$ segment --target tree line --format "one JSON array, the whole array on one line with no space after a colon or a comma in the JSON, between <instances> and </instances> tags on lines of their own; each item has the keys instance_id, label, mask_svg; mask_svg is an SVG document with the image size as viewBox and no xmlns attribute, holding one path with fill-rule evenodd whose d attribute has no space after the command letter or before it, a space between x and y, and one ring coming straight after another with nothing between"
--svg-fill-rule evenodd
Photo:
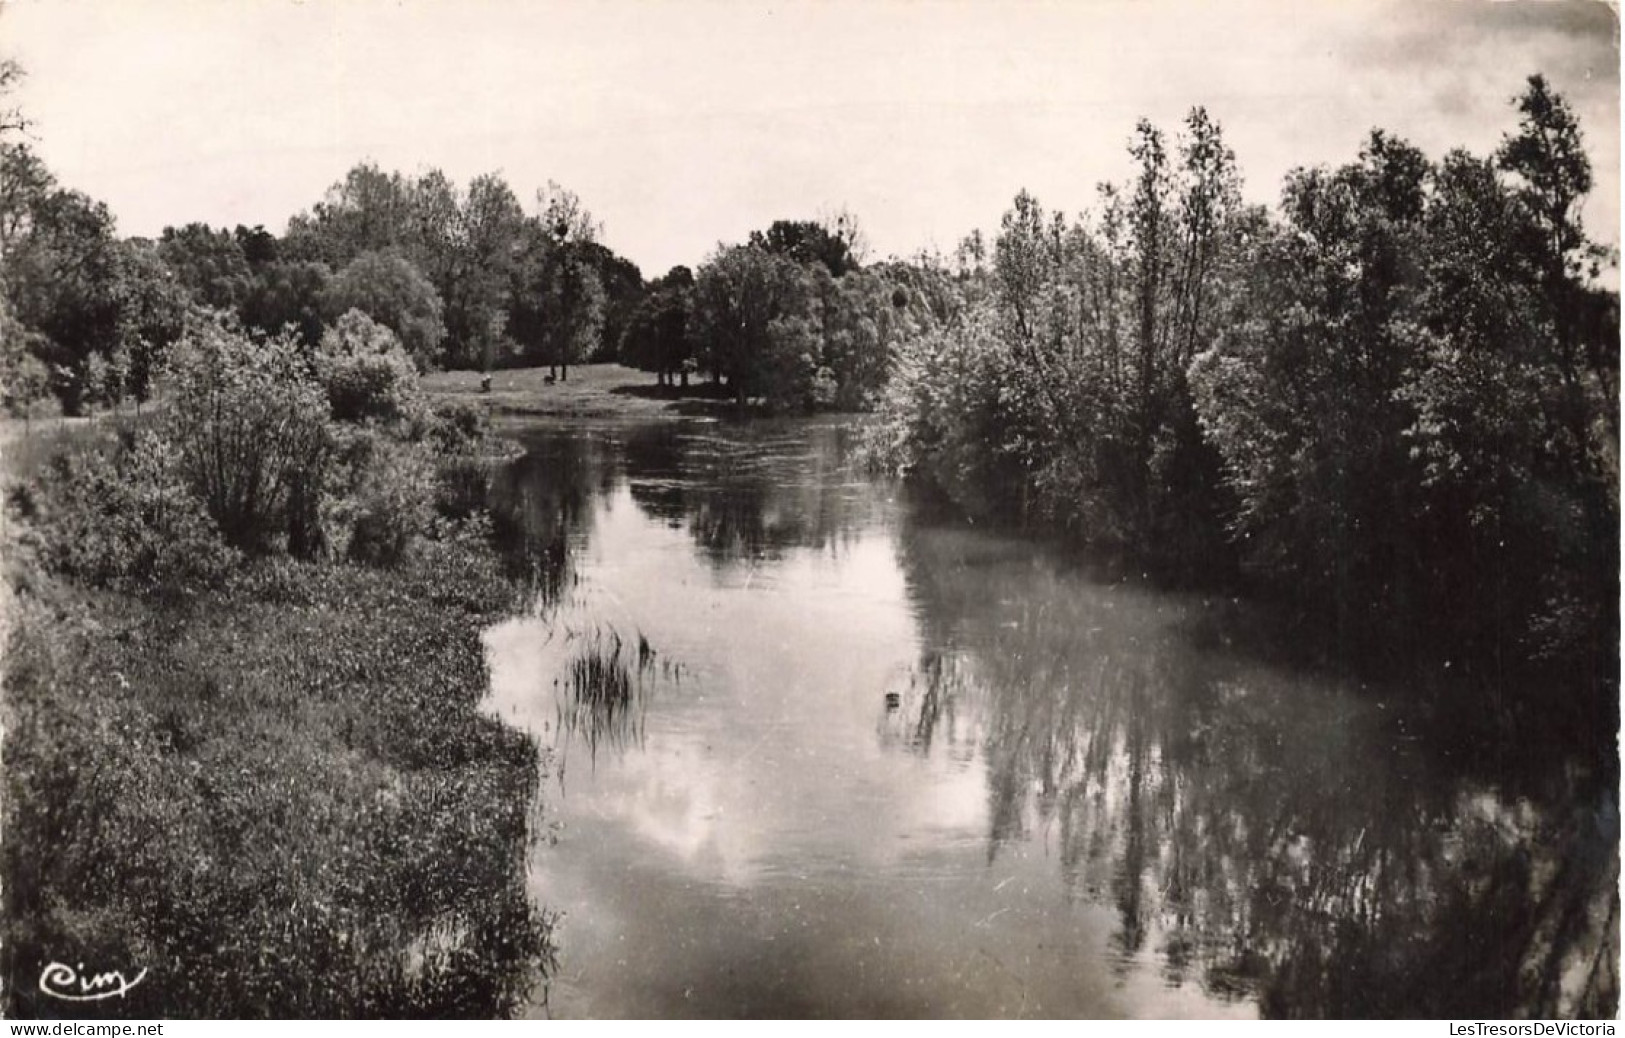
<instances>
[{"instance_id":1,"label":"tree line","mask_svg":"<svg viewBox=\"0 0 1625 1038\"><path fill-rule=\"evenodd\" d=\"M902 342L943 325L955 313L956 294L947 275L922 264L890 261L865 265L865 244L855 217L842 213L823 220L779 220L739 244L720 244L696 271L680 266L653 282L628 321L619 352L621 361L656 373L659 383L687 385L690 374L703 373L723 385L741 409L754 401L772 410L868 410L876 405Z\"/></svg>"},{"instance_id":2,"label":"tree line","mask_svg":"<svg viewBox=\"0 0 1625 1038\"><path fill-rule=\"evenodd\" d=\"M1175 580L1260 583L1329 620L1339 640L1399 647L1422 640L1549 660L1610 659L1617 643L1618 296L1597 281L1614 256L1588 236L1579 215L1593 178L1572 108L1537 74L1514 101L1516 125L1489 156L1455 150L1436 160L1390 132L1372 131L1353 162L1292 171L1274 208L1243 203L1238 164L1217 122L1198 107L1173 137L1143 120L1130 138L1133 178L1101 189L1093 212L1072 219L1020 192L994 235L970 234L952 256L870 262L855 219L784 220L651 280L598 241L602 229L577 195L549 183L528 212L500 175L478 176L462 189L436 170L410 177L359 164L278 236L260 228L168 227L157 240L119 239L106 206L57 183L10 121L0 137L0 374L11 414L141 400L198 308L226 314L261 342L288 335L311 351L352 311L387 330L417 369L547 363L564 379L572 362L613 358L654 373L663 385L710 377L742 408L880 410L871 453L894 470L943 491L968 513L1057 529L1091 545L1120 550ZM351 320L340 338L390 347Z\"/></svg>"},{"instance_id":3,"label":"tree line","mask_svg":"<svg viewBox=\"0 0 1625 1038\"><path fill-rule=\"evenodd\" d=\"M720 245L695 272L681 266L648 283L637 266L600 243L601 226L576 194L551 182L536 194L529 212L501 175L481 174L462 188L436 169L411 177L364 162L355 166L311 208L292 217L280 237L261 226L213 227L200 221L165 228L156 240L120 237L106 205L60 183L30 147L20 118L0 139L0 368L8 414L24 415L57 409L69 414L148 398L166 357L197 310L229 315L249 334L268 340L288 330L310 349L346 314L356 310L392 331L420 371L544 364L563 380L574 362L621 359L672 383L705 372L740 401L787 409L872 407L901 340L941 321L941 292L910 292L918 272L863 265L862 233L852 216L778 221L740 245ZM8 61L5 88L14 85L22 70Z\"/></svg>"},{"instance_id":4,"label":"tree line","mask_svg":"<svg viewBox=\"0 0 1625 1038\"><path fill-rule=\"evenodd\" d=\"M955 253L963 317L904 344L887 391L875 453L899 471L943 490L969 512L1059 528L1093 545L1118 548L1174 579L1257 581L1328 624L1338 643L1407 654L1419 645L1475 649L1486 670L1523 658L1586 664L1605 688L1618 658L1618 295L1596 284L1613 255L1586 235L1579 212L1593 182L1577 118L1539 74L1514 101L1518 124L1487 157L1456 150L1435 161L1392 133L1373 131L1352 163L1292 171L1274 210L1243 204L1236 161L1215 120L1198 107L1174 139L1142 120L1129 143L1137 174L1127 184L1102 187L1096 211L1072 221L1020 193L991 243L974 234Z\"/></svg>"},{"instance_id":5,"label":"tree line","mask_svg":"<svg viewBox=\"0 0 1625 1038\"><path fill-rule=\"evenodd\" d=\"M214 228L200 222L165 228L157 240L120 238L106 205L60 185L24 141L10 140L0 154L0 242L3 246L6 402L14 414L53 398L68 414L125 398L146 399L161 358L178 338L190 312L201 307L232 315L254 333L271 337L290 327L310 346L343 314L357 309L394 331L421 370L525 364L570 365L599 352L644 286L637 267L597 242L598 225L573 193L552 184L537 193L535 211L527 215L511 188L497 175L479 176L462 190L436 170L412 179L365 163L355 167L309 211L293 217L281 238L260 227Z\"/></svg>"}]
</instances>

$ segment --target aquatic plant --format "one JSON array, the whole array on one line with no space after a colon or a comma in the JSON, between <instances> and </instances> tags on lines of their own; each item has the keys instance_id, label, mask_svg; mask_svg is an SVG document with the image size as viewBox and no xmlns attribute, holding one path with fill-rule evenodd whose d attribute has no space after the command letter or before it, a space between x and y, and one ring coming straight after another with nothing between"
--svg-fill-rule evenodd
<instances>
[{"instance_id":1,"label":"aquatic plant","mask_svg":"<svg viewBox=\"0 0 1625 1038\"><path fill-rule=\"evenodd\" d=\"M594 761L600 743L619 749L642 744L648 692L653 679L661 673L656 652L641 631L634 646L626 643L617 630L595 626L589 634L576 637L580 644L561 677L554 681L559 688L558 721L561 730L584 740Z\"/></svg>"}]
</instances>

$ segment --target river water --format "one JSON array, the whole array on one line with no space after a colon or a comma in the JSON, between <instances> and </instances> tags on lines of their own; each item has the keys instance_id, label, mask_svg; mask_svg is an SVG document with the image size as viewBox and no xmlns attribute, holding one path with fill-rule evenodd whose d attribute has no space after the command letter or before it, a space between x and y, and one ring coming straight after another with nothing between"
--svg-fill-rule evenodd
<instances>
[{"instance_id":1,"label":"river water","mask_svg":"<svg viewBox=\"0 0 1625 1038\"><path fill-rule=\"evenodd\" d=\"M1284 663L1245 606L1104 575L1052 548L967 524L863 471L851 457L856 432L843 422L712 422L529 424L512 430L528 453L499 476L492 505L544 574L533 610L489 631L493 712L533 733L554 756L542 796L551 833L531 851L532 894L560 913L560 967L531 1009L554 1017L1019 1017L1489 1016L1612 1013L1618 995L1618 819L1611 736L1566 752L1499 745L1424 707L1414 690L1375 687Z\"/></svg>"}]
</instances>

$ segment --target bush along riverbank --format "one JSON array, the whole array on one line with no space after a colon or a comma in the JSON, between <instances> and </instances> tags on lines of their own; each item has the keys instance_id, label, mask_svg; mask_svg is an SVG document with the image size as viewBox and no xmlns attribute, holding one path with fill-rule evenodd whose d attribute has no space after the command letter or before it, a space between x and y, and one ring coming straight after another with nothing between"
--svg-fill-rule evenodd
<instances>
[{"instance_id":1,"label":"bush along riverbank","mask_svg":"<svg viewBox=\"0 0 1625 1038\"><path fill-rule=\"evenodd\" d=\"M1135 558L1144 569L1175 583L1260 590L1280 604L1323 655L1392 674L1428 667L1533 691L1526 706L1553 715L1583 699L1549 692L1555 683L1583 689L1597 705L1614 703L1618 668L1618 294L1600 287L1608 252L1588 238L1578 216L1592 179L1574 112L1537 75L1515 101L1518 123L1489 157L1454 150L1436 162L1395 136L1375 130L1353 163L1291 172L1276 213L1243 204L1236 160L1205 111L1192 111L1176 143L1142 120L1130 144L1137 176L1123 188L1105 188L1095 216L1071 222L1023 192L1003 220L986 265L980 236L967 241L959 284L966 305L956 321L903 345L870 447L881 465L943 491L967 512L1050 529Z\"/></svg>"},{"instance_id":2,"label":"bush along riverbank","mask_svg":"<svg viewBox=\"0 0 1625 1038\"><path fill-rule=\"evenodd\" d=\"M5 676L4 1006L7 1016L292 1017L504 1016L512 1013L552 966L551 917L526 894L525 865L543 762L536 744L478 709L489 683L480 630L517 606L523 592L494 550L485 518L466 501L483 434L476 416L456 408L437 414L423 405L410 362L387 332L362 319L341 323L315 352L283 340L251 341L228 323L198 322L171 363L171 403L154 427L63 455L9 489Z\"/></svg>"}]
</instances>

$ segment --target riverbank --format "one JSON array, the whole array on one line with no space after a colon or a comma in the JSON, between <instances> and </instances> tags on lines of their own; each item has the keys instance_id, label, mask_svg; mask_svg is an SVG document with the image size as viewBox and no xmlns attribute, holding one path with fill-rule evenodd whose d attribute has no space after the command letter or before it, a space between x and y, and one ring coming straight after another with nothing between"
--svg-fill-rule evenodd
<instances>
[{"instance_id":1,"label":"riverbank","mask_svg":"<svg viewBox=\"0 0 1625 1038\"><path fill-rule=\"evenodd\" d=\"M514 610L519 594L479 526L418 544L398 569L269 558L237 568L220 586L178 599L84 588L33 565L14 518L8 522L5 684L4 1009L6 1016L239 1017L501 1017L521 1003L551 963L551 918L527 898L525 867L543 761L536 742L480 711L489 680L480 631ZM41 991L42 971L55 961L92 975L119 971L132 986L123 997L101 1002L60 1002Z\"/></svg>"},{"instance_id":2,"label":"riverbank","mask_svg":"<svg viewBox=\"0 0 1625 1038\"><path fill-rule=\"evenodd\" d=\"M453 371L430 374L421 379L424 390L432 399L468 401L484 405L491 414L510 417L641 418L684 415L718 415L732 413L733 404L723 388L697 378L688 388L658 386L655 375L613 363L571 366L568 380L549 382L547 367L509 369L492 372L490 393L481 392L482 374L471 371Z\"/></svg>"}]
</instances>

